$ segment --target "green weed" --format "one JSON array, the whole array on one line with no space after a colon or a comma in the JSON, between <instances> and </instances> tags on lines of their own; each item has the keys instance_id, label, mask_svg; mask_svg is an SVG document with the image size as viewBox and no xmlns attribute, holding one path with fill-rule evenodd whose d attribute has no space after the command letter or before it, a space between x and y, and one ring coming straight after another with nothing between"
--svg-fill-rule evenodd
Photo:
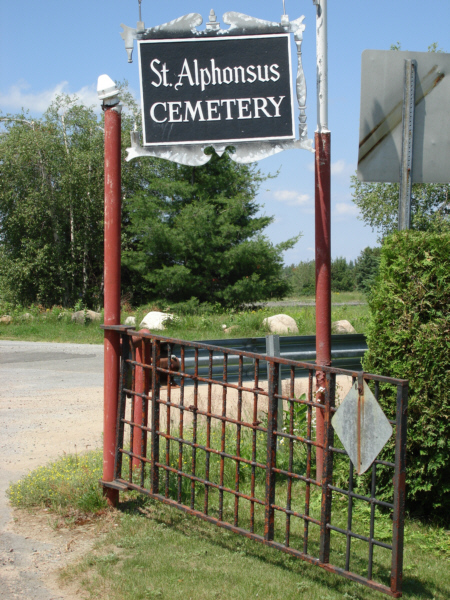
<instances>
[{"instance_id":1,"label":"green weed","mask_svg":"<svg viewBox=\"0 0 450 600\"><path fill-rule=\"evenodd\" d=\"M106 504L98 484L102 474L102 450L97 450L79 455L65 455L56 461L32 471L17 483L11 485L8 491L9 500L13 506L21 508L46 507L56 511L68 509L78 510L85 513L94 513L105 508Z\"/></svg>"}]
</instances>

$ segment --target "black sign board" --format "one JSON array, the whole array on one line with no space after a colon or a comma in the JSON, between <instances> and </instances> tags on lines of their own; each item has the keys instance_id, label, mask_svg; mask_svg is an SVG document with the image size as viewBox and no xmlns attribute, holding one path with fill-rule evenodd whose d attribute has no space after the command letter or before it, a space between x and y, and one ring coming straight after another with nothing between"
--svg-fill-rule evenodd
<instances>
[{"instance_id":1,"label":"black sign board","mask_svg":"<svg viewBox=\"0 0 450 600\"><path fill-rule=\"evenodd\" d=\"M294 114L289 34L270 34L266 35L212 37L191 39L143 40L138 43L139 52L144 138L144 146L157 145L283 140L295 140L294 125Z\"/></svg>"}]
</instances>

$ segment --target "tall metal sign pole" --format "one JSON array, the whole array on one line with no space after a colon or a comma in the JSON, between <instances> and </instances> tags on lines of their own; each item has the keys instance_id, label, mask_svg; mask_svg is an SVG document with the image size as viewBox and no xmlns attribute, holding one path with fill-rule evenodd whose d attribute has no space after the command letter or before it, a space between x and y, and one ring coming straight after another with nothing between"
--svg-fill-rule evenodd
<instances>
[{"instance_id":1,"label":"tall metal sign pole","mask_svg":"<svg viewBox=\"0 0 450 600\"><path fill-rule=\"evenodd\" d=\"M113 81L106 75L99 76L97 91L102 102L105 120L104 138L105 152L104 183L105 189L104 208L104 325L120 325L121 246L121 108L118 97L118 91ZM108 482L114 481L114 466L117 414L117 398L119 387L120 359L120 336L118 332L105 330L104 339L104 431L103 462L103 481ZM119 493L116 489L104 488L108 503L113 506L118 505Z\"/></svg>"},{"instance_id":2,"label":"tall metal sign pole","mask_svg":"<svg viewBox=\"0 0 450 600\"><path fill-rule=\"evenodd\" d=\"M317 129L315 133L315 258L316 280L316 364L323 366L331 366L331 219L330 196L330 132L328 128L328 94L327 51L327 0L313 0L317 12L316 19L317 85ZM316 383L316 401L323 403L325 398L326 378L324 372L317 372ZM316 436L319 443L324 444L324 415L322 409L316 409ZM321 482L323 470L323 450L317 447L316 460L316 479Z\"/></svg>"},{"instance_id":3,"label":"tall metal sign pole","mask_svg":"<svg viewBox=\"0 0 450 600\"><path fill-rule=\"evenodd\" d=\"M399 207L399 219L398 230L410 229L411 225L411 202L412 180L414 133L415 96L416 82L416 62L408 58L405 62L404 93L402 117L402 148L400 174Z\"/></svg>"}]
</instances>

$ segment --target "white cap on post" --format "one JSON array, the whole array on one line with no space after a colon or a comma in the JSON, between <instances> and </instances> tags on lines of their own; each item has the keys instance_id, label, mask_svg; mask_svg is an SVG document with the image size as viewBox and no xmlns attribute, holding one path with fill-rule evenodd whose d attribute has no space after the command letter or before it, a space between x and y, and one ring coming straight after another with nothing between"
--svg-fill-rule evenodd
<instances>
[{"instance_id":1,"label":"white cap on post","mask_svg":"<svg viewBox=\"0 0 450 600\"><path fill-rule=\"evenodd\" d=\"M104 106L113 106L119 103L119 92L115 83L108 75L104 74L98 77L97 92L100 100L102 100Z\"/></svg>"}]
</instances>

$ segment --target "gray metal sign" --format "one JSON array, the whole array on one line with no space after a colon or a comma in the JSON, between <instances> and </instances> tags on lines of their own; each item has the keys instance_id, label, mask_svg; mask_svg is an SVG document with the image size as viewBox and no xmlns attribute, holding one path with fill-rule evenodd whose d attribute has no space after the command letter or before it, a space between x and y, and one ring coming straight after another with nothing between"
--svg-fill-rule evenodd
<instances>
[{"instance_id":1,"label":"gray metal sign","mask_svg":"<svg viewBox=\"0 0 450 600\"><path fill-rule=\"evenodd\" d=\"M415 61L416 69L414 125L414 138L412 152L412 183L450 183L450 120L448 116L450 112L450 54L367 50L362 55L360 131L358 165L358 177L361 181L388 182L400 182L400 171L402 152L402 114L404 95L404 78L405 60Z\"/></svg>"},{"instance_id":2,"label":"gray metal sign","mask_svg":"<svg viewBox=\"0 0 450 600\"><path fill-rule=\"evenodd\" d=\"M355 382L336 412L332 419L333 427L349 456L358 474L362 474L370 467L393 433L392 427L366 382L361 379Z\"/></svg>"},{"instance_id":3,"label":"gray metal sign","mask_svg":"<svg viewBox=\"0 0 450 600\"><path fill-rule=\"evenodd\" d=\"M227 12L222 19L230 27L222 28L213 10L204 30L197 29L202 23L202 16L193 13L159 26L146 29L140 20L136 29L123 25L123 38L130 63L132 59L134 40L138 41L140 66L144 137L142 148L138 132L132 133L132 147L128 149L127 161L139 156L156 156L182 164L198 166L210 161L211 154L205 154L205 149L212 146L220 156L228 146L234 146L234 152L229 156L238 163L253 162L287 149L296 148L313 151L313 141L307 137L306 112L306 86L301 58L301 48L305 26L303 16L293 22L284 14L280 23L265 21L235 12ZM298 62L295 88L299 112L298 137L296 140L294 120L294 99L290 55L290 33L295 39Z\"/></svg>"}]
</instances>

